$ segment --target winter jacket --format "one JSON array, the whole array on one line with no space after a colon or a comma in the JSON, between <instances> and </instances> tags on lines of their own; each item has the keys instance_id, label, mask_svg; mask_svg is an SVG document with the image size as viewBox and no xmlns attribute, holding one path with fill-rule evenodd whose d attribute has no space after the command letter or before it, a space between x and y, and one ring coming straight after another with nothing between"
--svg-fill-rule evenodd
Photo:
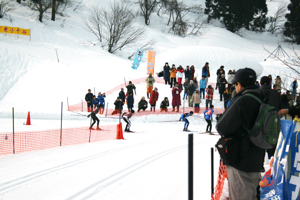
<instances>
[{"instance_id":1,"label":"winter jacket","mask_svg":"<svg viewBox=\"0 0 300 200\"><path fill-rule=\"evenodd\" d=\"M209 77L210 77L210 74L209 67L204 66L202 69L202 76Z\"/></svg>"},{"instance_id":2,"label":"winter jacket","mask_svg":"<svg viewBox=\"0 0 300 200\"><path fill-rule=\"evenodd\" d=\"M298 85L297 81L293 81L291 84L291 90L292 94L294 91L295 93L298 87Z\"/></svg>"},{"instance_id":3,"label":"winter jacket","mask_svg":"<svg viewBox=\"0 0 300 200\"><path fill-rule=\"evenodd\" d=\"M156 93L154 89L151 93L150 100L149 98L149 103L152 105L156 105L156 101L158 100L159 94L157 91Z\"/></svg>"},{"instance_id":4,"label":"winter jacket","mask_svg":"<svg viewBox=\"0 0 300 200\"><path fill-rule=\"evenodd\" d=\"M189 82L184 81L186 82L183 83L184 93L187 93L188 92Z\"/></svg>"},{"instance_id":5,"label":"winter jacket","mask_svg":"<svg viewBox=\"0 0 300 200\"><path fill-rule=\"evenodd\" d=\"M85 100L90 102L91 103L92 103L93 97L93 93L87 93L85 96Z\"/></svg>"},{"instance_id":6,"label":"winter jacket","mask_svg":"<svg viewBox=\"0 0 300 200\"><path fill-rule=\"evenodd\" d=\"M181 99L180 97L181 89L182 88L178 87L179 88L173 87L172 92L172 106L180 106L181 104Z\"/></svg>"},{"instance_id":7,"label":"winter jacket","mask_svg":"<svg viewBox=\"0 0 300 200\"><path fill-rule=\"evenodd\" d=\"M152 87L155 82L155 80L152 76L148 76L146 79L146 88L149 88L151 85Z\"/></svg>"},{"instance_id":8,"label":"winter jacket","mask_svg":"<svg viewBox=\"0 0 300 200\"><path fill-rule=\"evenodd\" d=\"M281 103L281 98L280 94L276 91L271 89L271 86L269 85L262 85L260 88L260 89L262 92L264 96L264 98L267 98L267 102L271 105L275 107L278 111L281 109L282 101Z\"/></svg>"},{"instance_id":9,"label":"winter jacket","mask_svg":"<svg viewBox=\"0 0 300 200\"><path fill-rule=\"evenodd\" d=\"M228 84L233 84L233 79L234 81L235 74L228 74L227 77Z\"/></svg>"},{"instance_id":10,"label":"winter jacket","mask_svg":"<svg viewBox=\"0 0 300 200\"><path fill-rule=\"evenodd\" d=\"M192 96L195 90L194 84L189 84L188 88L187 93L189 96Z\"/></svg>"},{"instance_id":11,"label":"winter jacket","mask_svg":"<svg viewBox=\"0 0 300 200\"><path fill-rule=\"evenodd\" d=\"M195 91L198 87L198 82L195 78L195 80L193 80L193 85L194 83Z\"/></svg>"},{"instance_id":12,"label":"winter jacket","mask_svg":"<svg viewBox=\"0 0 300 200\"><path fill-rule=\"evenodd\" d=\"M176 73L177 78L183 78L184 70L183 68L178 68L177 71L177 75Z\"/></svg>"},{"instance_id":13,"label":"winter jacket","mask_svg":"<svg viewBox=\"0 0 300 200\"><path fill-rule=\"evenodd\" d=\"M138 104L138 109L143 109L148 107L148 102L145 100L140 100L140 102Z\"/></svg>"},{"instance_id":14,"label":"winter jacket","mask_svg":"<svg viewBox=\"0 0 300 200\"><path fill-rule=\"evenodd\" d=\"M167 100L165 99L161 102L160 107L161 108L165 109L169 107L169 101L165 101Z\"/></svg>"},{"instance_id":15,"label":"winter jacket","mask_svg":"<svg viewBox=\"0 0 300 200\"><path fill-rule=\"evenodd\" d=\"M213 114L214 110L210 108L205 111L204 112L204 118L208 120L213 120Z\"/></svg>"},{"instance_id":16,"label":"winter jacket","mask_svg":"<svg viewBox=\"0 0 300 200\"><path fill-rule=\"evenodd\" d=\"M127 95L127 107L129 108L133 108L134 100L133 95L129 95L128 97Z\"/></svg>"},{"instance_id":17,"label":"winter jacket","mask_svg":"<svg viewBox=\"0 0 300 200\"><path fill-rule=\"evenodd\" d=\"M169 79L170 77L170 67L165 65L163 68L164 72L164 79Z\"/></svg>"},{"instance_id":18,"label":"winter jacket","mask_svg":"<svg viewBox=\"0 0 300 200\"><path fill-rule=\"evenodd\" d=\"M99 103L101 106L102 104L102 108L105 108L105 99L103 99L107 96L103 95L105 96L101 95L98 95Z\"/></svg>"},{"instance_id":19,"label":"winter jacket","mask_svg":"<svg viewBox=\"0 0 300 200\"><path fill-rule=\"evenodd\" d=\"M219 93L222 94L224 93L226 84L227 84L227 80L224 78L220 78L219 81Z\"/></svg>"},{"instance_id":20,"label":"winter jacket","mask_svg":"<svg viewBox=\"0 0 300 200\"><path fill-rule=\"evenodd\" d=\"M190 69L186 69L185 71L184 69L185 79L188 78L189 82L191 79L191 74Z\"/></svg>"},{"instance_id":21,"label":"winter jacket","mask_svg":"<svg viewBox=\"0 0 300 200\"><path fill-rule=\"evenodd\" d=\"M208 87L206 90L206 100L213 100L214 89L212 88L209 89Z\"/></svg>"},{"instance_id":22,"label":"winter jacket","mask_svg":"<svg viewBox=\"0 0 300 200\"><path fill-rule=\"evenodd\" d=\"M123 105L125 102L126 96L124 92L125 91L120 91L119 93L119 97L122 99Z\"/></svg>"},{"instance_id":23,"label":"winter jacket","mask_svg":"<svg viewBox=\"0 0 300 200\"><path fill-rule=\"evenodd\" d=\"M276 90L280 90L283 88L281 86L282 82L280 78L276 78L275 80L275 84L274 85Z\"/></svg>"},{"instance_id":24,"label":"winter jacket","mask_svg":"<svg viewBox=\"0 0 300 200\"><path fill-rule=\"evenodd\" d=\"M133 94L133 90L137 89L136 88L134 84L130 84L126 86L127 90L127 95L132 94Z\"/></svg>"},{"instance_id":25,"label":"winter jacket","mask_svg":"<svg viewBox=\"0 0 300 200\"><path fill-rule=\"evenodd\" d=\"M192 64L190 68L191 76L191 80L193 80L194 79L195 69L193 65Z\"/></svg>"},{"instance_id":26,"label":"winter jacket","mask_svg":"<svg viewBox=\"0 0 300 200\"><path fill-rule=\"evenodd\" d=\"M176 76L177 70L174 68L172 68L170 72L170 77L172 78L176 78Z\"/></svg>"},{"instance_id":27,"label":"winter jacket","mask_svg":"<svg viewBox=\"0 0 300 200\"><path fill-rule=\"evenodd\" d=\"M120 109L120 107L122 111L123 107L123 103L121 98L121 101L116 100L114 103L115 107L115 109Z\"/></svg>"},{"instance_id":28,"label":"winter jacket","mask_svg":"<svg viewBox=\"0 0 300 200\"><path fill-rule=\"evenodd\" d=\"M196 104L200 104L201 102L200 94L199 90L196 90L193 94L191 100L192 102Z\"/></svg>"},{"instance_id":29,"label":"winter jacket","mask_svg":"<svg viewBox=\"0 0 300 200\"><path fill-rule=\"evenodd\" d=\"M99 100L100 99L96 98L92 100L93 105L98 106L99 102Z\"/></svg>"},{"instance_id":30,"label":"winter jacket","mask_svg":"<svg viewBox=\"0 0 300 200\"><path fill-rule=\"evenodd\" d=\"M221 70L223 70L223 73L221 74L225 74L225 70L220 68L218 69L216 74L219 75Z\"/></svg>"},{"instance_id":31,"label":"winter jacket","mask_svg":"<svg viewBox=\"0 0 300 200\"><path fill-rule=\"evenodd\" d=\"M206 89L206 79L203 80L202 78L200 81L200 88L204 89L205 87Z\"/></svg>"},{"instance_id":32,"label":"winter jacket","mask_svg":"<svg viewBox=\"0 0 300 200\"><path fill-rule=\"evenodd\" d=\"M251 85L246 87L238 93L235 96L227 110L226 109L221 118L219 118L216 128L219 134L226 137L236 137L238 144L238 157L236 162L229 165L239 170L246 172L260 172L262 168L264 160L265 150L258 147L252 143L247 135L247 131L245 130L244 125L247 129L251 129L255 123L259 110L260 104L252 97L244 94L250 93L256 96L263 101L263 96L260 90L256 89L256 85Z\"/></svg>"}]
</instances>

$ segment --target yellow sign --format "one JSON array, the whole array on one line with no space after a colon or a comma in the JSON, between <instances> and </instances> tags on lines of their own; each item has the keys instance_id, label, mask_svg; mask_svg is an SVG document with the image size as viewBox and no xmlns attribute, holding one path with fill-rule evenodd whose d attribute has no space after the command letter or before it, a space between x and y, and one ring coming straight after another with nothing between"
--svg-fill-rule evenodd
<instances>
[{"instance_id":1,"label":"yellow sign","mask_svg":"<svg viewBox=\"0 0 300 200\"><path fill-rule=\"evenodd\" d=\"M0 33L14 34L23 35L30 36L31 33L31 29L24 29L17 27L1 26L0 27Z\"/></svg>"}]
</instances>

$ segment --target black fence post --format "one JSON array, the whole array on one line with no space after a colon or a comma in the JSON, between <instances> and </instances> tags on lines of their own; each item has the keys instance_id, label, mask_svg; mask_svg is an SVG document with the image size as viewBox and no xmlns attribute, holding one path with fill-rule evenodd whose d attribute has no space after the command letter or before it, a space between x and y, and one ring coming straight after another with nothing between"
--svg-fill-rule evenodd
<instances>
[{"instance_id":1,"label":"black fence post","mask_svg":"<svg viewBox=\"0 0 300 200\"><path fill-rule=\"evenodd\" d=\"M193 134L189 134L188 137L188 200L193 200Z\"/></svg>"},{"instance_id":2,"label":"black fence post","mask_svg":"<svg viewBox=\"0 0 300 200\"><path fill-rule=\"evenodd\" d=\"M12 122L13 136L13 154L15 154L15 137L14 122L14 107L12 107Z\"/></svg>"},{"instance_id":3,"label":"black fence post","mask_svg":"<svg viewBox=\"0 0 300 200\"><path fill-rule=\"evenodd\" d=\"M61 118L60 131L60 146L62 146L62 127L63 113L63 102L61 102Z\"/></svg>"},{"instance_id":4,"label":"black fence post","mask_svg":"<svg viewBox=\"0 0 300 200\"><path fill-rule=\"evenodd\" d=\"M214 148L211 148L211 197L214 193Z\"/></svg>"}]
</instances>

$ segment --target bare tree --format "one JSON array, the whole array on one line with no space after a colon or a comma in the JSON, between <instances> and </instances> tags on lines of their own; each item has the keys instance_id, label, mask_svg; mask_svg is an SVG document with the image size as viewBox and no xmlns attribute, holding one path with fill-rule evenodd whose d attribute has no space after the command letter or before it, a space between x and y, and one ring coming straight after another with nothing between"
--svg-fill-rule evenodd
<instances>
[{"instance_id":1,"label":"bare tree","mask_svg":"<svg viewBox=\"0 0 300 200\"><path fill-rule=\"evenodd\" d=\"M205 28L207 24L207 20L204 20L202 19L203 15L202 13L199 13L196 18L195 17L191 23L192 28L190 32L190 35L202 35L201 30L201 29Z\"/></svg>"},{"instance_id":2,"label":"bare tree","mask_svg":"<svg viewBox=\"0 0 300 200\"><path fill-rule=\"evenodd\" d=\"M14 8L9 2L2 0L0 0L0 18L3 18L5 14L9 11L13 10Z\"/></svg>"},{"instance_id":3,"label":"bare tree","mask_svg":"<svg viewBox=\"0 0 300 200\"><path fill-rule=\"evenodd\" d=\"M284 24L285 20L285 15L287 11L287 4L285 3L281 3L278 7L278 8L274 16L269 18L269 27L267 31L271 32L273 34L281 32L283 29Z\"/></svg>"},{"instance_id":4,"label":"bare tree","mask_svg":"<svg viewBox=\"0 0 300 200\"><path fill-rule=\"evenodd\" d=\"M21 1L22 0L17 0L17 4L18 2L20 5Z\"/></svg>"},{"instance_id":5,"label":"bare tree","mask_svg":"<svg viewBox=\"0 0 300 200\"><path fill-rule=\"evenodd\" d=\"M159 2L156 0L138 0L139 5L141 9L141 11L145 21L145 24L148 25L150 24L150 16L154 11L154 10L158 4Z\"/></svg>"},{"instance_id":6,"label":"bare tree","mask_svg":"<svg viewBox=\"0 0 300 200\"><path fill-rule=\"evenodd\" d=\"M151 40L149 41L145 44L139 47L139 49L141 49L145 51L148 50L152 50L153 45L157 42L155 40ZM130 59L135 55L135 52L134 52L127 58Z\"/></svg>"},{"instance_id":7,"label":"bare tree","mask_svg":"<svg viewBox=\"0 0 300 200\"><path fill-rule=\"evenodd\" d=\"M93 9L91 13L86 20L84 18L84 23L89 30L95 35L96 35L100 42L102 42L102 46L106 46L109 53L113 53L118 50L122 50L124 47L134 43L143 38L144 30L143 28L137 27L134 24L134 17L131 10L128 5L129 4L113 2L108 9L104 8L97 7Z\"/></svg>"},{"instance_id":8,"label":"bare tree","mask_svg":"<svg viewBox=\"0 0 300 200\"><path fill-rule=\"evenodd\" d=\"M54 21L55 21L56 9L56 0L52 0L52 13L51 20Z\"/></svg>"},{"instance_id":9,"label":"bare tree","mask_svg":"<svg viewBox=\"0 0 300 200\"><path fill-rule=\"evenodd\" d=\"M43 20L43 16L46 11L50 8L51 8L52 4L52 0L31 0L29 4L28 5L30 8L39 12L39 21L42 22Z\"/></svg>"}]
</instances>

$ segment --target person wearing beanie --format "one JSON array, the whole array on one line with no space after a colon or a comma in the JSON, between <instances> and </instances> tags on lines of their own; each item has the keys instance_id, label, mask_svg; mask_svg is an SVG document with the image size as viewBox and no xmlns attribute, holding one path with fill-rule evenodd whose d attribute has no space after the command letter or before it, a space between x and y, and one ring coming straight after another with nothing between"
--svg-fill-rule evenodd
<instances>
[{"instance_id":1,"label":"person wearing beanie","mask_svg":"<svg viewBox=\"0 0 300 200\"><path fill-rule=\"evenodd\" d=\"M190 113L183 113L180 118L179 121L181 121L185 122L183 131L190 131L188 130L189 122L187 119L188 117L193 115L193 111L188 112Z\"/></svg>"},{"instance_id":2,"label":"person wearing beanie","mask_svg":"<svg viewBox=\"0 0 300 200\"><path fill-rule=\"evenodd\" d=\"M257 88L255 84L257 76L255 71L250 68L244 68L237 70L233 82L235 86L236 93L230 105L219 119L216 126L218 133L223 137L231 137L236 139L230 148L235 147L227 150L237 152L228 157L230 161L223 163L227 166L227 170L229 189L229 199L256 199L257 193L257 188L261 179L261 171L264 160L265 150L258 147L250 141L247 131L244 127L251 129L254 125L259 112L260 104L257 100L246 94L251 94L263 101L263 93Z\"/></svg>"},{"instance_id":3,"label":"person wearing beanie","mask_svg":"<svg viewBox=\"0 0 300 200\"><path fill-rule=\"evenodd\" d=\"M168 63L169 62L166 62L163 68L163 72L165 83L165 85L169 84L170 86L170 67Z\"/></svg>"}]
</instances>

